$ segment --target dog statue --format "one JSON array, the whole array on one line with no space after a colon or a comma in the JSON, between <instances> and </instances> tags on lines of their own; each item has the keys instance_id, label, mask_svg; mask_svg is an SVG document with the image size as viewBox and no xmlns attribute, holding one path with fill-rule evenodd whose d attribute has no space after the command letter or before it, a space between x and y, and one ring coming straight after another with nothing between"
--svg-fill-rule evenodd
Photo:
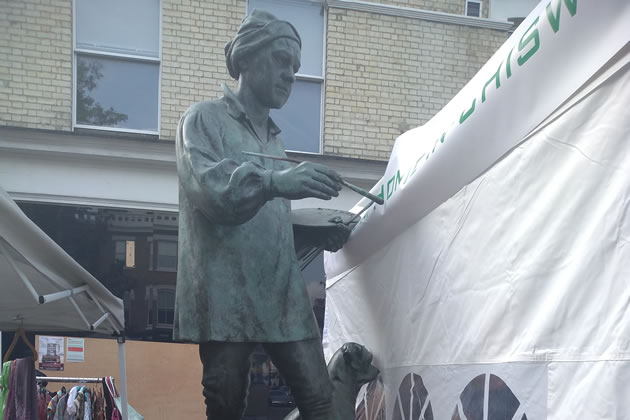
<instances>
[{"instance_id":1,"label":"dog statue","mask_svg":"<svg viewBox=\"0 0 630 420\"><path fill-rule=\"evenodd\" d=\"M328 365L328 370L329 376L333 385L332 406L330 420L355 420L355 409L356 401L360 388L365 384L377 377L379 370L372 363L373 356L364 346L352 342L348 342L335 352ZM285 420L301 420L299 412L296 408L283 419Z\"/></svg>"}]
</instances>

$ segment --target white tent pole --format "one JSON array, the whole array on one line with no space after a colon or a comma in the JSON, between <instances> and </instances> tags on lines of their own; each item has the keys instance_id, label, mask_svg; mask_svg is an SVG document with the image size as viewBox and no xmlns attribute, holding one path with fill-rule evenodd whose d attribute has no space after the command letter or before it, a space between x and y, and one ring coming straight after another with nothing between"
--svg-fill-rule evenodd
<instances>
[{"instance_id":1,"label":"white tent pole","mask_svg":"<svg viewBox=\"0 0 630 420\"><path fill-rule=\"evenodd\" d=\"M109 313L105 313L95 322L93 323L91 327L92 329L96 329L103 321L109 317Z\"/></svg>"},{"instance_id":2,"label":"white tent pole","mask_svg":"<svg viewBox=\"0 0 630 420\"><path fill-rule=\"evenodd\" d=\"M119 353L118 351L121 386L120 386L121 396L122 420L128 420L128 405L127 388L126 367L125 344L125 337L120 335L117 339Z\"/></svg>"},{"instance_id":3,"label":"white tent pole","mask_svg":"<svg viewBox=\"0 0 630 420\"><path fill-rule=\"evenodd\" d=\"M79 315L86 325L88 329L88 330L92 330L91 325L86 318L76 302L72 296L71 296L68 298L69 300L75 308Z\"/></svg>"},{"instance_id":4,"label":"white tent pole","mask_svg":"<svg viewBox=\"0 0 630 420\"><path fill-rule=\"evenodd\" d=\"M99 310L101 310L104 314L108 314L107 313L100 303L99 299L92 295L89 290L85 292L93 301ZM120 334L121 330L125 328L123 324L120 328L116 326L112 320L112 317L106 317L106 319L112 327L114 330L116 334Z\"/></svg>"},{"instance_id":5,"label":"white tent pole","mask_svg":"<svg viewBox=\"0 0 630 420\"><path fill-rule=\"evenodd\" d=\"M65 298L87 291L90 287L88 285L84 285L79 287L45 295L39 295L39 303L41 304L48 303Z\"/></svg>"},{"instance_id":6,"label":"white tent pole","mask_svg":"<svg viewBox=\"0 0 630 420\"><path fill-rule=\"evenodd\" d=\"M33 296L36 301L39 302L39 295L34 288L26 276L22 272L11 257L3 243L3 241L0 241L0 249L7 259L10 265L18 276L24 283L27 288Z\"/></svg>"}]
</instances>

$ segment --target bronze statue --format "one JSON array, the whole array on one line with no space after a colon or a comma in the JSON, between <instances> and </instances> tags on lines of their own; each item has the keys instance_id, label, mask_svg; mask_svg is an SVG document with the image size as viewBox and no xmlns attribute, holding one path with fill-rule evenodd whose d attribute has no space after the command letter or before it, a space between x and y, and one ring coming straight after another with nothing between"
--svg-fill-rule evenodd
<instances>
[{"instance_id":1,"label":"bronze statue","mask_svg":"<svg viewBox=\"0 0 630 420\"><path fill-rule=\"evenodd\" d=\"M195 104L184 113L179 124L176 144L180 207L179 226L179 254L174 329L174 339L198 343L203 369L202 381L208 419L223 420L240 419L245 409L252 352L257 344L261 344L288 383L304 419L327 419L331 404L331 386L324 359L319 331L295 254L289 200L312 197L328 200L339 194L341 177L328 167L307 162L296 165L281 161L245 155L244 151L285 157L284 147L279 137L280 130L269 117L270 108L280 108L286 103L300 65L301 39L293 26L266 12L256 10L244 18L235 37L225 47L226 62L230 75L239 82L234 93L224 86L224 97ZM348 238L349 231L338 230L323 246L332 251L339 249Z\"/></svg>"}]
</instances>

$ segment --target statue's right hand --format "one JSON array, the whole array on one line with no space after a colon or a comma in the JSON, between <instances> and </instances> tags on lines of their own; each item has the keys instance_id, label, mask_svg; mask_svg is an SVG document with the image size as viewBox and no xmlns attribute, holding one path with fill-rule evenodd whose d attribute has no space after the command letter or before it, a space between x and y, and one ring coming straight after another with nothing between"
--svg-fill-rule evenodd
<instances>
[{"instance_id":1,"label":"statue's right hand","mask_svg":"<svg viewBox=\"0 0 630 420\"><path fill-rule=\"evenodd\" d=\"M272 187L274 195L293 200L311 197L327 200L338 196L338 192L341 188L341 177L333 170L323 165L317 164L310 162L303 162L296 166L282 171L274 171L272 174Z\"/></svg>"}]
</instances>

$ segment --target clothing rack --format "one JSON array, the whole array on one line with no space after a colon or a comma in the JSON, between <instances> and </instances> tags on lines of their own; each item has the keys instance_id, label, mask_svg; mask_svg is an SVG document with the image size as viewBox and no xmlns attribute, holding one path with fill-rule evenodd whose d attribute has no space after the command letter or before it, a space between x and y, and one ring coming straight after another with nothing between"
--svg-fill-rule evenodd
<instances>
[{"instance_id":1,"label":"clothing rack","mask_svg":"<svg viewBox=\"0 0 630 420\"><path fill-rule=\"evenodd\" d=\"M35 380L42 382L53 382L76 383L102 383L104 378L93 378L71 377L49 377L45 376L43 377L37 376Z\"/></svg>"}]
</instances>

